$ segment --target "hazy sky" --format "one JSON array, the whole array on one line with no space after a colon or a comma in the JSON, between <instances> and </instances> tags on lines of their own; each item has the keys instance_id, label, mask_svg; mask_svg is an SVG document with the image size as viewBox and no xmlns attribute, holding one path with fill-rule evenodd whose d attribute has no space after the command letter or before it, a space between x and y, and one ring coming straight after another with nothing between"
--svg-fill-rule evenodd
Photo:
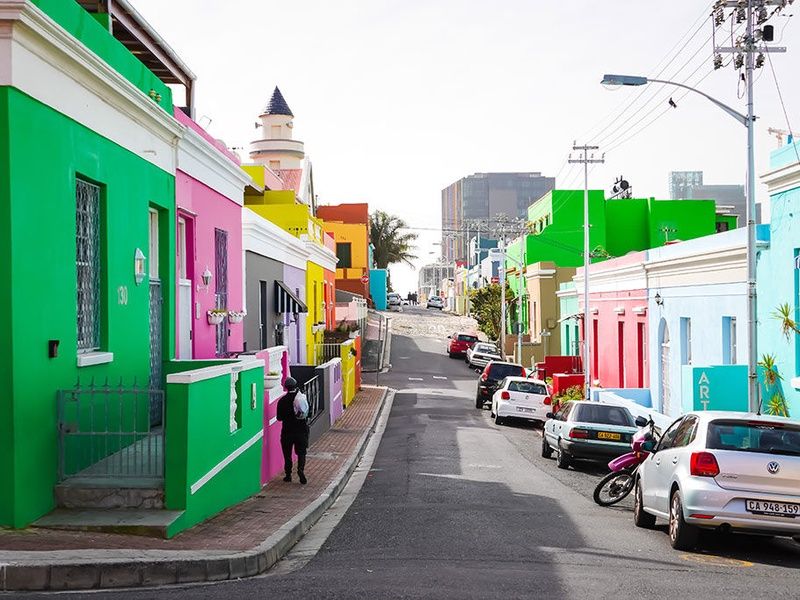
<instances>
[{"instance_id":1,"label":"hazy sky","mask_svg":"<svg viewBox=\"0 0 800 600\"><path fill-rule=\"evenodd\" d=\"M743 111L745 103L737 97L737 74L731 66L712 73L711 26L706 18L711 3L698 0L573 0L567 3L538 0L279 0L132 0L197 75L197 114L209 131L246 155L249 144L261 134L252 126L275 85L279 85L295 115L295 138L303 140L314 165L315 184L322 203L363 202L399 215L420 231L419 257L426 262L438 254L440 190L464 175L482 171L538 171L557 178L557 187L582 187L576 168L562 168L574 140L600 142L607 162L590 173L590 186L608 189L617 175L624 174L638 196L667 197L667 177L670 170L704 170L706 183L744 183L745 129L702 98L654 86L608 91L598 84L604 72L655 76L667 64L660 77L698 85L705 91ZM792 126L800 130L800 20L775 17L776 37L790 52L771 55ZM761 174L777 141L766 132L768 127L787 129L768 62L756 82L757 172ZM415 287L417 274L410 269L393 267L394 288L403 293ZM679 105L659 118L671 95Z\"/></svg>"}]
</instances>

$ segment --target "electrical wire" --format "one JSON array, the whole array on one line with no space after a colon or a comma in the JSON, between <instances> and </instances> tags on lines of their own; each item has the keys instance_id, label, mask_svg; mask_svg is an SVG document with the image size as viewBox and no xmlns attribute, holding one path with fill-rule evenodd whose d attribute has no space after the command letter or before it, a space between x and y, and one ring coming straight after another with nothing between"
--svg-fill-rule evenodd
<instances>
[{"instance_id":1,"label":"electrical wire","mask_svg":"<svg viewBox=\"0 0 800 600\"><path fill-rule=\"evenodd\" d=\"M778 79L771 57L771 53L766 52L767 57L775 84L778 96L786 123L787 129L792 137L793 141L792 145L798 162L800 163L800 151L798 151L798 144L794 140L794 134L791 126Z\"/></svg>"}]
</instances>

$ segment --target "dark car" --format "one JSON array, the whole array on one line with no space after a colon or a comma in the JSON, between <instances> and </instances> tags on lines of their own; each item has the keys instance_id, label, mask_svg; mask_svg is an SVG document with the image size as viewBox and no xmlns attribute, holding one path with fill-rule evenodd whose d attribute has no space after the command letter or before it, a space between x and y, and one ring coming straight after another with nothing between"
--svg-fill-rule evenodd
<instances>
[{"instance_id":1,"label":"dark car","mask_svg":"<svg viewBox=\"0 0 800 600\"><path fill-rule=\"evenodd\" d=\"M526 377L526 371L522 365L508 362L498 361L490 361L484 369L479 379L476 395L476 408L482 408L486 402L490 402L501 381L507 377Z\"/></svg>"},{"instance_id":2,"label":"dark car","mask_svg":"<svg viewBox=\"0 0 800 600\"><path fill-rule=\"evenodd\" d=\"M476 334L463 333L455 333L449 336L448 337L448 341L447 350L448 354L451 358L465 355L466 351L479 341Z\"/></svg>"}]
</instances>

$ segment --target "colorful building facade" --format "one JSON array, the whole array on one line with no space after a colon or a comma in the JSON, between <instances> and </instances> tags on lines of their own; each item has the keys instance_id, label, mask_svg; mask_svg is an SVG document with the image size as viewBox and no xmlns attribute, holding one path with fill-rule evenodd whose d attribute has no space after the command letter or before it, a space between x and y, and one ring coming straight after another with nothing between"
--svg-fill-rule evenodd
<instances>
[{"instance_id":1,"label":"colorful building facade","mask_svg":"<svg viewBox=\"0 0 800 600\"><path fill-rule=\"evenodd\" d=\"M317 208L316 216L324 221L325 231L333 237L338 262L336 266L336 284L338 288L369 298L370 294L370 270L372 266L370 258L369 219L369 206L365 203L344 204L321 206Z\"/></svg>"}]
</instances>

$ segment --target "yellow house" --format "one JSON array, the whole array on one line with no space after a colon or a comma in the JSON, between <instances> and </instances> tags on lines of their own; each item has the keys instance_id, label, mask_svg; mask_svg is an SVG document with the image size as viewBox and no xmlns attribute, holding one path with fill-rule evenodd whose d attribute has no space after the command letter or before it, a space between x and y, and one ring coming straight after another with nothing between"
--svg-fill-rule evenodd
<instances>
[{"instance_id":1,"label":"yellow house","mask_svg":"<svg viewBox=\"0 0 800 600\"><path fill-rule=\"evenodd\" d=\"M325 231L333 236L336 253L339 260L336 273L336 282L337 288L369 298L369 272L371 268L369 252L369 206L365 203L353 203L318 207L317 215L324 220Z\"/></svg>"}]
</instances>

